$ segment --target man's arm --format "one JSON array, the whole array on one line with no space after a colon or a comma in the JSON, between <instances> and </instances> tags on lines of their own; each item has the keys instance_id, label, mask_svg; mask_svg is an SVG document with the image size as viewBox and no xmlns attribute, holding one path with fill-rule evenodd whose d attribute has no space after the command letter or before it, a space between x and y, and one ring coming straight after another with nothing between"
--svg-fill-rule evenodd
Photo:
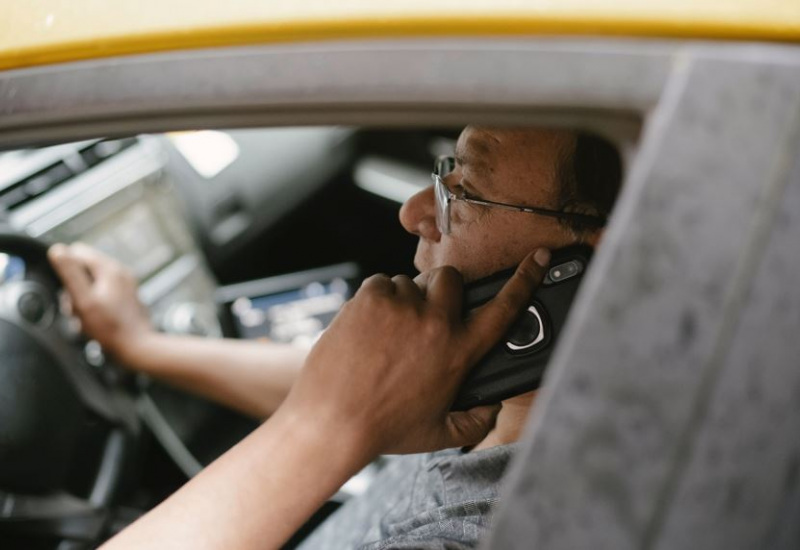
<instances>
[{"instance_id":1,"label":"man's arm","mask_svg":"<svg viewBox=\"0 0 800 550\"><path fill-rule=\"evenodd\" d=\"M459 274L452 268L442 268L421 276L416 284L406 277L375 276L366 281L353 299L346 305L311 352L286 401L270 419L190 482L107 544L106 549L149 548L249 549L278 548L343 482L378 454L419 452L478 443L491 428L499 406L452 413L448 410L467 371L502 335L543 276L548 252L537 250L539 263L530 255L500 293L467 320L462 319L462 289Z\"/></svg>"},{"instance_id":2,"label":"man's arm","mask_svg":"<svg viewBox=\"0 0 800 550\"><path fill-rule=\"evenodd\" d=\"M103 346L104 350L128 368L146 374L258 418L265 418L274 412L285 398L296 379L308 350L278 343L212 339L161 334L153 328L146 312L137 297L137 283L132 274L115 260L86 245L75 244L70 246L58 245L51 247L49 257L69 294L74 312L80 318L84 332Z\"/></svg>"},{"instance_id":3,"label":"man's arm","mask_svg":"<svg viewBox=\"0 0 800 550\"><path fill-rule=\"evenodd\" d=\"M207 398L253 417L263 419L274 413L286 397L298 376L309 350L289 345L265 342L169 335L154 331L138 341L136 348L124 356L120 356L120 361L134 369L180 388Z\"/></svg>"}]
</instances>

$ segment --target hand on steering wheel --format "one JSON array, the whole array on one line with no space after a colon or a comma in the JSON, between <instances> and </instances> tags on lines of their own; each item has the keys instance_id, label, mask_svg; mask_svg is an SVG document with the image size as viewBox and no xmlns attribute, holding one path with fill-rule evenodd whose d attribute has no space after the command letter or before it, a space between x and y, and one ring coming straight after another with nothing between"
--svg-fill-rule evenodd
<instances>
[{"instance_id":1,"label":"hand on steering wheel","mask_svg":"<svg viewBox=\"0 0 800 550\"><path fill-rule=\"evenodd\" d=\"M48 250L48 257L68 292L74 313L80 318L84 334L100 343L105 351L124 361L127 356L139 349L138 340L154 332L149 316L137 296L137 281L132 272L114 259L87 245L77 243L72 245L55 244Z\"/></svg>"},{"instance_id":2,"label":"hand on steering wheel","mask_svg":"<svg viewBox=\"0 0 800 550\"><path fill-rule=\"evenodd\" d=\"M59 310L57 296L61 283L47 260L48 246L40 241L0 227L0 251L20 257L26 264L25 279L0 285L0 391L0 536L36 534L93 544L102 535L132 438L138 434L139 426L133 401L119 384L101 377L84 359L82 342L77 342L64 332L65 320ZM79 459L79 444L87 422L97 419L108 425L106 442L91 490L81 498L63 492L74 460Z\"/></svg>"}]
</instances>

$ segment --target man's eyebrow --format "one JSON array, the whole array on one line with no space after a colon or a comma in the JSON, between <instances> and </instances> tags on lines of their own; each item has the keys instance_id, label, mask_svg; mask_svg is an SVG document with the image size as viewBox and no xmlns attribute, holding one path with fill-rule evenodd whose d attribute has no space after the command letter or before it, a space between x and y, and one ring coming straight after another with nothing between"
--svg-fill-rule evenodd
<instances>
[{"instance_id":1,"label":"man's eyebrow","mask_svg":"<svg viewBox=\"0 0 800 550\"><path fill-rule=\"evenodd\" d=\"M491 188L491 172L489 169L489 165L483 156L474 152L457 147L454 153L454 157L458 166L466 167L473 173L480 178L481 187ZM467 180L465 187L472 187L467 191L486 191L486 189L475 189L475 185L468 185L471 183L478 183L473 180ZM486 147L479 147L484 149Z\"/></svg>"},{"instance_id":2,"label":"man's eyebrow","mask_svg":"<svg viewBox=\"0 0 800 550\"><path fill-rule=\"evenodd\" d=\"M454 154L457 163L461 166L468 166L471 170L476 171L485 172L489 166L482 155L476 154L471 151L457 148Z\"/></svg>"}]
</instances>

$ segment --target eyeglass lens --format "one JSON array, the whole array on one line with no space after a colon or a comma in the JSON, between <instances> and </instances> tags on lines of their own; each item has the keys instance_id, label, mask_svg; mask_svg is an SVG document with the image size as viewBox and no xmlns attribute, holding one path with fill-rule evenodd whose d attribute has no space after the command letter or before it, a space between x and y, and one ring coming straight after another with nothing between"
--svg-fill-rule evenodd
<instances>
[{"instance_id":1,"label":"eyeglass lens","mask_svg":"<svg viewBox=\"0 0 800 550\"><path fill-rule=\"evenodd\" d=\"M438 230L444 235L449 234L450 228L450 192L444 184L443 179L452 172L454 165L453 159L449 157L444 157L437 159L434 170L434 188L436 203L436 221Z\"/></svg>"}]
</instances>

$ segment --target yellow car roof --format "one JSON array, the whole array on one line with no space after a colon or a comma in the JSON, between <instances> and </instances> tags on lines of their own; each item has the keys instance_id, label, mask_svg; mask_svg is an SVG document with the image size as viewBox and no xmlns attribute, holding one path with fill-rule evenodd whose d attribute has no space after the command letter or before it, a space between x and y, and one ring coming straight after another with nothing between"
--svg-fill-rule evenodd
<instances>
[{"instance_id":1,"label":"yellow car roof","mask_svg":"<svg viewBox=\"0 0 800 550\"><path fill-rule=\"evenodd\" d=\"M279 42L316 41L328 39L463 36L563 35L703 38L800 42L800 0L394 0L388 3L377 0L94 0L5 0L0 19L0 69L5 69L110 56L181 49Z\"/></svg>"}]
</instances>

